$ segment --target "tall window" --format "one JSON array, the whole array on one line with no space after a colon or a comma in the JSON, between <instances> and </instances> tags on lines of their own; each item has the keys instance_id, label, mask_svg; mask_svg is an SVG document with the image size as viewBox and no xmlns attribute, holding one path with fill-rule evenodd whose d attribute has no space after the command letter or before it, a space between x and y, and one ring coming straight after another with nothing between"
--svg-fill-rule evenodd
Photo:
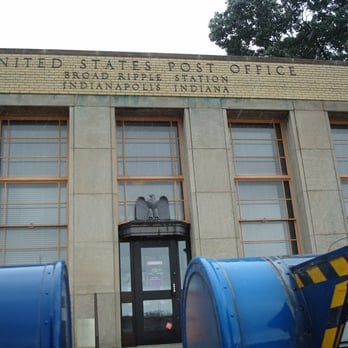
<instances>
[{"instance_id":1,"label":"tall window","mask_svg":"<svg viewBox=\"0 0 348 348\"><path fill-rule=\"evenodd\" d=\"M331 123L331 135L334 148L338 172L341 182L342 197L343 199L347 218L348 216L348 121L347 123L348 113L341 115L337 113L333 113ZM340 347L346 347L348 343L348 326L347 322L344 329L343 336L341 342ZM335 121L335 116L338 116ZM342 238L343 240L347 238Z\"/></svg>"},{"instance_id":2,"label":"tall window","mask_svg":"<svg viewBox=\"0 0 348 348\"><path fill-rule=\"evenodd\" d=\"M294 211L290 191L290 183L282 134L281 124L276 122L252 123L246 123L229 121L229 125L232 148L232 156L235 172L234 178L237 190L241 235L241 239L245 256L289 255L298 253Z\"/></svg>"},{"instance_id":3,"label":"tall window","mask_svg":"<svg viewBox=\"0 0 348 348\"><path fill-rule=\"evenodd\" d=\"M181 159L180 138L181 127L180 119L174 118L142 118L141 120L130 117L118 117L117 126L118 175L119 191L119 208L120 222L124 222L134 220L134 207L137 198L141 196L148 200L150 194L154 194L157 200L162 196L166 196L169 201L170 215L171 219L181 220L185 220L184 211L183 180Z\"/></svg>"},{"instance_id":4,"label":"tall window","mask_svg":"<svg viewBox=\"0 0 348 348\"><path fill-rule=\"evenodd\" d=\"M332 139L334 147L338 172L340 176L342 193L345 206L346 214L348 217L348 124L335 124L331 124L331 129Z\"/></svg>"},{"instance_id":5,"label":"tall window","mask_svg":"<svg viewBox=\"0 0 348 348\"><path fill-rule=\"evenodd\" d=\"M0 187L0 264L14 264L43 263L66 258L67 237L67 119L54 119L39 117L35 118L23 117L0 118L1 136Z\"/></svg>"}]
</instances>

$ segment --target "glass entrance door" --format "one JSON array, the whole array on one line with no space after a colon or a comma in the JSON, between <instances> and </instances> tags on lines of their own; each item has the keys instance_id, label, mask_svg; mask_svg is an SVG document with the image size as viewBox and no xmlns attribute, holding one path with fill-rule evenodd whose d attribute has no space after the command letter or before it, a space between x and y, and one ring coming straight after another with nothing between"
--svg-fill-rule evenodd
<instances>
[{"instance_id":1,"label":"glass entrance door","mask_svg":"<svg viewBox=\"0 0 348 348\"><path fill-rule=\"evenodd\" d=\"M180 342L180 289L179 266L175 242L166 241L160 242L153 242L138 242L135 248L135 265L140 265L134 269L136 282L135 286L136 316L136 320L135 324L136 328L138 344L148 344Z\"/></svg>"},{"instance_id":2,"label":"glass entrance door","mask_svg":"<svg viewBox=\"0 0 348 348\"><path fill-rule=\"evenodd\" d=\"M134 241L125 244L129 247L130 271L132 274L127 279L131 278L133 284L130 286L131 294L122 297L131 299L132 305L132 325L134 329L135 342L137 345L160 344L181 342L180 327L180 301L181 291L184 273L187 265L186 242L174 240L164 240L154 241ZM126 319L125 313L122 313L124 323L126 323ZM121 245L121 261L122 259L122 250L126 249ZM122 309L127 307L122 303ZM121 277L121 283L125 272ZM121 331L125 332L124 327Z\"/></svg>"}]
</instances>

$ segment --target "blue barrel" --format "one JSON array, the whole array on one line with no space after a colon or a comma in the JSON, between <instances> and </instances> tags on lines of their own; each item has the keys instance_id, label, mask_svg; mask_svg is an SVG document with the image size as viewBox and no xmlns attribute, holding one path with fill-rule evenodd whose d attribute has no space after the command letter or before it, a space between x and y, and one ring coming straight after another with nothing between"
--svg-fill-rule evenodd
<instances>
[{"instance_id":1,"label":"blue barrel","mask_svg":"<svg viewBox=\"0 0 348 348\"><path fill-rule=\"evenodd\" d=\"M196 257L190 263L185 275L181 309L183 348L306 348L310 347L335 348L339 346L348 316L348 246L320 256L311 255L284 257L265 257L219 260Z\"/></svg>"},{"instance_id":2,"label":"blue barrel","mask_svg":"<svg viewBox=\"0 0 348 348\"><path fill-rule=\"evenodd\" d=\"M64 262L60 261L52 264L23 266L12 266L0 267L0 347L13 348L72 348L72 343L70 301L68 278L66 266Z\"/></svg>"}]
</instances>

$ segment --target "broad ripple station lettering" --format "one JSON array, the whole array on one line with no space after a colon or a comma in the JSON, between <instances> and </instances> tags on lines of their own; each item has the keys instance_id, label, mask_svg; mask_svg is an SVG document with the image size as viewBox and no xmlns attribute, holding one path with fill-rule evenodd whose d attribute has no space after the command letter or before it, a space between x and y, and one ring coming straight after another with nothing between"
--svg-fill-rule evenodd
<instances>
[{"instance_id":1,"label":"broad ripple station lettering","mask_svg":"<svg viewBox=\"0 0 348 348\"><path fill-rule=\"evenodd\" d=\"M192 59L150 58L140 57L132 58L100 56L96 57L66 56L18 55L0 56L0 74L6 70L11 70L19 76L27 71L36 71L38 80L46 74L57 76L55 80L59 85L60 92L76 93L93 92L109 94L139 94L144 95L148 94L161 95L166 93L170 95L229 95L232 91L236 79L243 79L247 77L260 78L274 77L280 79L297 77L296 65L292 65L276 63L241 61Z\"/></svg>"}]
</instances>

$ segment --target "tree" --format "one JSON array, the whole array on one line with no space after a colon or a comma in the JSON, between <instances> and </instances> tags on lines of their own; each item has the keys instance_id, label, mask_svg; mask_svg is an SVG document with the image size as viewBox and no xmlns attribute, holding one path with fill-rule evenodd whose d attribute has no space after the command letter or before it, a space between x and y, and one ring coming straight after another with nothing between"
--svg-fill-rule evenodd
<instances>
[{"instance_id":1,"label":"tree","mask_svg":"<svg viewBox=\"0 0 348 348\"><path fill-rule=\"evenodd\" d=\"M269 56L334 60L348 60L348 5L347 0L226 0L227 8L223 13L216 12L209 24L210 31L209 38L220 47L226 50L228 55Z\"/></svg>"}]
</instances>

